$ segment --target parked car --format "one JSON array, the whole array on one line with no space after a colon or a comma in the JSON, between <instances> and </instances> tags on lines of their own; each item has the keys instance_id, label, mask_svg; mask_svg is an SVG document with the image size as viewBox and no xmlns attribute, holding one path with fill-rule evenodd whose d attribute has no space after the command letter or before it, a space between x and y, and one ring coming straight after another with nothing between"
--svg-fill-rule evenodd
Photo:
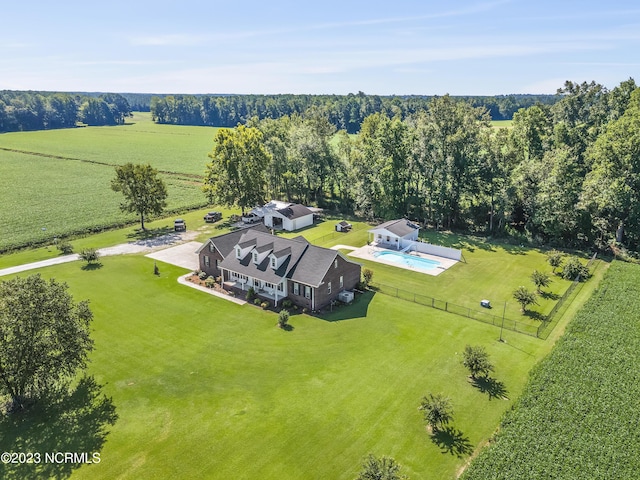
<instances>
[{"instance_id":1,"label":"parked car","mask_svg":"<svg viewBox=\"0 0 640 480\"><path fill-rule=\"evenodd\" d=\"M262 218L254 213L250 213L242 217L242 222L250 224L255 223L262 221Z\"/></svg>"},{"instance_id":2,"label":"parked car","mask_svg":"<svg viewBox=\"0 0 640 480\"><path fill-rule=\"evenodd\" d=\"M187 230L186 223L183 219L176 219L174 222L174 231L185 231Z\"/></svg>"},{"instance_id":3,"label":"parked car","mask_svg":"<svg viewBox=\"0 0 640 480\"><path fill-rule=\"evenodd\" d=\"M212 211L207 213L204 217L205 222L210 223L216 222L222 218L222 213L217 211Z\"/></svg>"}]
</instances>

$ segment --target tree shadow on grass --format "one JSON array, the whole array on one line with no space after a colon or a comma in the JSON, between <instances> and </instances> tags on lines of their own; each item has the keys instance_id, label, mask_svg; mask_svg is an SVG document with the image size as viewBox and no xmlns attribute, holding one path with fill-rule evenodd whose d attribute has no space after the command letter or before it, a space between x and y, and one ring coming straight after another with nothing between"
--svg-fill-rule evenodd
<instances>
[{"instance_id":1,"label":"tree shadow on grass","mask_svg":"<svg viewBox=\"0 0 640 480\"><path fill-rule=\"evenodd\" d=\"M529 318L533 320L541 321L542 322L546 320L546 316L539 312L530 310L527 310L524 315Z\"/></svg>"},{"instance_id":2,"label":"tree shadow on grass","mask_svg":"<svg viewBox=\"0 0 640 480\"><path fill-rule=\"evenodd\" d=\"M100 262L91 262L93 263L88 263L82 266L81 269L85 271L92 271L101 269L104 265Z\"/></svg>"},{"instance_id":3,"label":"tree shadow on grass","mask_svg":"<svg viewBox=\"0 0 640 480\"><path fill-rule=\"evenodd\" d=\"M159 228L140 230L142 229L137 229L133 232L127 234L127 237L132 239L139 240L146 240L171 233L174 233L174 229L168 226L158 227Z\"/></svg>"},{"instance_id":4,"label":"tree shadow on grass","mask_svg":"<svg viewBox=\"0 0 640 480\"><path fill-rule=\"evenodd\" d=\"M40 454L40 461L31 463L0 463L0 478L32 479L51 478L61 479L68 478L80 465L94 461L94 454L99 454L106 440L108 433L107 426L114 425L117 419L116 409L111 399L101 394L101 386L91 377L83 377L73 390L59 389L57 393L52 393L41 399L28 410L12 413L0 418L0 443L5 451ZM55 454L57 452L71 452L79 455L73 462L62 461L62 456L53 457L58 461L46 461L45 453Z\"/></svg>"},{"instance_id":5,"label":"tree shadow on grass","mask_svg":"<svg viewBox=\"0 0 640 480\"><path fill-rule=\"evenodd\" d=\"M288 324L282 325L284 326L279 326L279 327L281 330L289 332L294 330L296 328L292 325L287 323Z\"/></svg>"},{"instance_id":6,"label":"tree shadow on grass","mask_svg":"<svg viewBox=\"0 0 640 480\"><path fill-rule=\"evenodd\" d=\"M548 292L542 291L540 294L541 297L547 300L551 300L556 301L560 298L560 295L557 294L552 292Z\"/></svg>"},{"instance_id":7,"label":"tree shadow on grass","mask_svg":"<svg viewBox=\"0 0 640 480\"><path fill-rule=\"evenodd\" d=\"M442 429L434 430L431 435L432 442L438 446L443 454L446 453L457 456L459 458L469 455L473 452L473 447L468 437L464 436L463 432L451 426L447 426Z\"/></svg>"},{"instance_id":8,"label":"tree shadow on grass","mask_svg":"<svg viewBox=\"0 0 640 480\"><path fill-rule=\"evenodd\" d=\"M504 383L490 377L479 377L471 380L472 385L476 388L482 393L488 394L490 400L494 398L507 400L508 399L506 387L505 387Z\"/></svg>"}]
</instances>

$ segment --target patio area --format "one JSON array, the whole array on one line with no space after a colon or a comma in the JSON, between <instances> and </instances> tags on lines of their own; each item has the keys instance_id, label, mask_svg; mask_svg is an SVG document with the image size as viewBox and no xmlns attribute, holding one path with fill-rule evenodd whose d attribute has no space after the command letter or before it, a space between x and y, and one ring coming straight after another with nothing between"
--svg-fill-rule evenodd
<instances>
[{"instance_id":1,"label":"patio area","mask_svg":"<svg viewBox=\"0 0 640 480\"><path fill-rule=\"evenodd\" d=\"M387 265L433 276L437 276L459 262L452 259L414 251L410 253L403 253L396 250L384 248L374 244L361 247L347 254L349 256L380 263Z\"/></svg>"}]
</instances>

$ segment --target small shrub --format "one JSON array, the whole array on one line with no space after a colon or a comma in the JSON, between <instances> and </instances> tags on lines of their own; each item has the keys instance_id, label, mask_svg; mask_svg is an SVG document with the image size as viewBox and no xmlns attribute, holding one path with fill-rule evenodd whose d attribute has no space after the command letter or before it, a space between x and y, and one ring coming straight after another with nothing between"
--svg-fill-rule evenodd
<instances>
[{"instance_id":1,"label":"small shrub","mask_svg":"<svg viewBox=\"0 0 640 480\"><path fill-rule=\"evenodd\" d=\"M357 283L356 288L358 290L362 291L367 289L367 285L365 282L361 281Z\"/></svg>"},{"instance_id":2,"label":"small shrub","mask_svg":"<svg viewBox=\"0 0 640 480\"><path fill-rule=\"evenodd\" d=\"M268 309L270 305L271 304L267 301L265 301L260 304L261 308L266 309Z\"/></svg>"},{"instance_id":3,"label":"small shrub","mask_svg":"<svg viewBox=\"0 0 640 480\"><path fill-rule=\"evenodd\" d=\"M201 270L198 274L198 278L203 281L207 279L208 275L206 272L202 271Z\"/></svg>"},{"instance_id":4,"label":"small shrub","mask_svg":"<svg viewBox=\"0 0 640 480\"><path fill-rule=\"evenodd\" d=\"M201 270L200 269L196 269L194 272L195 275L199 276L201 272Z\"/></svg>"},{"instance_id":5,"label":"small shrub","mask_svg":"<svg viewBox=\"0 0 640 480\"><path fill-rule=\"evenodd\" d=\"M213 288L216 284L216 281L214 277L213 276L209 276L205 281L205 286L209 288Z\"/></svg>"},{"instance_id":6,"label":"small shrub","mask_svg":"<svg viewBox=\"0 0 640 480\"><path fill-rule=\"evenodd\" d=\"M253 302L255 306L256 305L261 305L261 300L259 298L255 298Z\"/></svg>"},{"instance_id":7,"label":"small shrub","mask_svg":"<svg viewBox=\"0 0 640 480\"><path fill-rule=\"evenodd\" d=\"M251 301L255 296L255 291L253 287L250 287L247 292L246 296L246 300L249 301Z\"/></svg>"},{"instance_id":8,"label":"small shrub","mask_svg":"<svg viewBox=\"0 0 640 480\"><path fill-rule=\"evenodd\" d=\"M80 254L81 259L87 262L88 264L97 263L99 259L99 253L96 249L92 248L86 248L81 251Z\"/></svg>"},{"instance_id":9,"label":"small shrub","mask_svg":"<svg viewBox=\"0 0 640 480\"><path fill-rule=\"evenodd\" d=\"M564 266L562 273L562 278L569 280L573 280L580 275L581 280L589 278L590 274L588 268L582 264L579 258L575 256L571 256L567 261Z\"/></svg>"},{"instance_id":10,"label":"small shrub","mask_svg":"<svg viewBox=\"0 0 640 480\"><path fill-rule=\"evenodd\" d=\"M291 300L287 299L286 299L282 301L282 306L287 309L292 307L293 304Z\"/></svg>"},{"instance_id":11,"label":"small shrub","mask_svg":"<svg viewBox=\"0 0 640 480\"><path fill-rule=\"evenodd\" d=\"M64 242L57 245L57 248L62 254L67 255L73 253L73 246L68 242Z\"/></svg>"},{"instance_id":12,"label":"small shrub","mask_svg":"<svg viewBox=\"0 0 640 480\"><path fill-rule=\"evenodd\" d=\"M362 270L363 279L363 283L367 286L371 283L374 273L371 269L366 268Z\"/></svg>"},{"instance_id":13,"label":"small shrub","mask_svg":"<svg viewBox=\"0 0 640 480\"><path fill-rule=\"evenodd\" d=\"M284 309L279 313L278 324L279 328L286 328L287 324L288 324L289 318L290 315L288 310Z\"/></svg>"},{"instance_id":14,"label":"small shrub","mask_svg":"<svg viewBox=\"0 0 640 480\"><path fill-rule=\"evenodd\" d=\"M154 262L154 275L158 276L159 274L160 276L160 271L155 261Z\"/></svg>"},{"instance_id":15,"label":"small shrub","mask_svg":"<svg viewBox=\"0 0 640 480\"><path fill-rule=\"evenodd\" d=\"M222 276L219 276L215 278L216 282L221 284L222 282Z\"/></svg>"},{"instance_id":16,"label":"small shrub","mask_svg":"<svg viewBox=\"0 0 640 480\"><path fill-rule=\"evenodd\" d=\"M307 314L309 311L310 310L306 307L304 307L302 311L303 314Z\"/></svg>"}]
</instances>

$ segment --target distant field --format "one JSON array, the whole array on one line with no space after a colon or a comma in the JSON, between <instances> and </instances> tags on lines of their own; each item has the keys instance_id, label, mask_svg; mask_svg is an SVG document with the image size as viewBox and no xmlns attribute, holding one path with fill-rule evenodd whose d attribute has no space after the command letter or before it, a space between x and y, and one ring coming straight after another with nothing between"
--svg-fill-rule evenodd
<instances>
[{"instance_id":1,"label":"distant field","mask_svg":"<svg viewBox=\"0 0 640 480\"><path fill-rule=\"evenodd\" d=\"M513 120L493 120L492 122L491 120L491 125L496 128L510 128L512 125Z\"/></svg>"},{"instance_id":2,"label":"distant field","mask_svg":"<svg viewBox=\"0 0 640 480\"><path fill-rule=\"evenodd\" d=\"M216 128L155 125L147 114L137 114L128 125L113 127L96 127L30 132L19 132L0 135L0 169L2 176L0 187L0 224L2 228L0 239L0 250L55 236L60 236L135 220L135 216L122 214L118 207L123 197L110 190L110 181L114 174L114 165L128 162L149 163L159 170L178 174L161 174L169 189L168 209L179 209L205 204L205 198L200 189L201 180L197 177L203 174L207 160L207 154L212 148ZM32 153L17 153L8 149Z\"/></svg>"}]
</instances>

